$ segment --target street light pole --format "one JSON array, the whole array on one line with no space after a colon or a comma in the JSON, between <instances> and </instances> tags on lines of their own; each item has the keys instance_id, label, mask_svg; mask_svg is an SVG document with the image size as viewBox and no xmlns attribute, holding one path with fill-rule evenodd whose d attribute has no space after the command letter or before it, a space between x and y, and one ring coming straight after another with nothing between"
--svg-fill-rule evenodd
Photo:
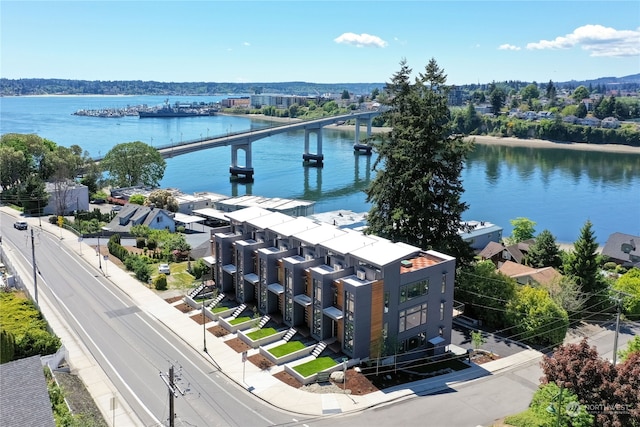
<instances>
[{"instance_id":1,"label":"street light pole","mask_svg":"<svg viewBox=\"0 0 640 427\"><path fill-rule=\"evenodd\" d=\"M98 235L97 238L97 255L99 259L99 269L102 270L101 256L100 245L100 235Z\"/></svg>"},{"instance_id":2,"label":"street light pole","mask_svg":"<svg viewBox=\"0 0 640 427\"><path fill-rule=\"evenodd\" d=\"M205 300L203 300L202 305L203 328L203 350L206 354L207 352L206 337L206 325L205 304ZM202 284L204 285L204 274L203 272L202 279ZM204 291L204 286L203 288Z\"/></svg>"}]
</instances>

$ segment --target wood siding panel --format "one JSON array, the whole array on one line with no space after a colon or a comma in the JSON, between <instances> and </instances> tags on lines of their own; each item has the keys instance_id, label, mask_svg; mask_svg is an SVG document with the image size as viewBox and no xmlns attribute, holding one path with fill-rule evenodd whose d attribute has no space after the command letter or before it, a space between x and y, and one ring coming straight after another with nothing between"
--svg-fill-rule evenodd
<instances>
[{"instance_id":1,"label":"wood siding panel","mask_svg":"<svg viewBox=\"0 0 640 427\"><path fill-rule=\"evenodd\" d=\"M380 280L371 284L371 295L372 299L371 306L371 329L370 353L374 353L378 354L378 348L380 347L383 327L384 297L384 281ZM371 354L371 356L375 357L375 355Z\"/></svg>"}]
</instances>

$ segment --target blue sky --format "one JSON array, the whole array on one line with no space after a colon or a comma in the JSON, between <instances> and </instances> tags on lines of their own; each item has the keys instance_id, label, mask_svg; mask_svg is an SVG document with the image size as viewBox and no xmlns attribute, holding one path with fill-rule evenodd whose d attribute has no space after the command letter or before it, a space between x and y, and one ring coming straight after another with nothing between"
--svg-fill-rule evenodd
<instances>
[{"instance_id":1,"label":"blue sky","mask_svg":"<svg viewBox=\"0 0 640 427\"><path fill-rule=\"evenodd\" d=\"M591 79L640 73L640 1L424 1L304 1L67 1L0 1L0 76L7 78L51 78L101 80L148 80L182 82L274 82L301 81L321 83L389 82L403 57L415 72L423 71L430 58L435 58L448 76L448 84L487 83L493 81L514 80L543 82Z\"/></svg>"}]
</instances>

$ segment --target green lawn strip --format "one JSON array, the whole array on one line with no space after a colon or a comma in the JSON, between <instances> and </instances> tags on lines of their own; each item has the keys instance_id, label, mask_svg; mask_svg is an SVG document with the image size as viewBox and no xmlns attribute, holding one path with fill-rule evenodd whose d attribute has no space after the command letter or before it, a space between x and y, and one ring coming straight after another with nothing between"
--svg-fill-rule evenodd
<instances>
[{"instance_id":1,"label":"green lawn strip","mask_svg":"<svg viewBox=\"0 0 640 427\"><path fill-rule=\"evenodd\" d=\"M295 366L293 369L305 378L309 376L319 372L337 365L335 361L329 357L321 357L305 363L300 365Z\"/></svg>"},{"instance_id":2,"label":"green lawn strip","mask_svg":"<svg viewBox=\"0 0 640 427\"><path fill-rule=\"evenodd\" d=\"M251 320L251 317L247 316L242 316L231 320L230 322L229 320L229 324L234 325L235 325Z\"/></svg>"},{"instance_id":3,"label":"green lawn strip","mask_svg":"<svg viewBox=\"0 0 640 427\"><path fill-rule=\"evenodd\" d=\"M273 335L277 333L277 330L273 328L263 328L258 330L251 332L247 334L247 337L254 341Z\"/></svg>"},{"instance_id":4,"label":"green lawn strip","mask_svg":"<svg viewBox=\"0 0 640 427\"><path fill-rule=\"evenodd\" d=\"M230 310L233 307L221 306L217 306L212 309L212 313L218 313Z\"/></svg>"},{"instance_id":5,"label":"green lawn strip","mask_svg":"<svg viewBox=\"0 0 640 427\"><path fill-rule=\"evenodd\" d=\"M298 341L292 341L270 349L268 351L277 358L281 357L294 352L305 348L305 346L302 342Z\"/></svg>"}]
</instances>

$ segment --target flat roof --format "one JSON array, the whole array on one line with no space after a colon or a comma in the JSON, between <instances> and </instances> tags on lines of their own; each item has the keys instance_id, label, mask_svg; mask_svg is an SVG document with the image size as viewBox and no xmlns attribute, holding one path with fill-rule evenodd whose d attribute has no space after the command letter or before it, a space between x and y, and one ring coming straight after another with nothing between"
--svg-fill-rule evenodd
<instances>
[{"instance_id":1,"label":"flat roof","mask_svg":"<svg viewBox=\"0 0 640 427\"><path fill-rule=\"evenodd\" d=\"M297 239L303 242L307 243L311 245L315 245L333 238L337 237L346 233L346 231L337 228L333 226L323 224L313 228L301 232L294 236Z\"/></svg>"},{"instance_id":2,"label":"flat roof","mask_svg":"<svg viewBox=\"0 0 640 427\"><path fill-rule=\"evenodd\" d=\"M295 217L294 219L288 222L274 225L272 225L269 229L280 236L291 237L289 236L294 236L306 230L314 228L319 226L320 224L307 217Z\"/></svg>"},{"instance_id":3,"label":"flat roof","mask_svg":"<svg viewBox=\"0 0 640 427\"><path fill-rule=\"evenodd\" d=\"M351 255L364 260L372 264L379 266L383 266L401 259L404 259L420 252L420 248L407 245L402 245L388 241L378 241L377 243L359 248L352 251Z\"/></svg>"},{"instance_id":4,"label":"flat roof","mask_svg":"<svg viewBox=\"0 0 640 427\"><path fill-rule=\"evenodd\" d=\"M201 222L205 220L205 218L198 216L188 215L177 212L174 215L174 220L178 222L186 224L195 223Z\"/></svg>"},{"instance_id":5,"label":"flat roof","mask_svg":"<svg viewBox=\"0 0 640 427\"><path fill-rule=\"evenodd\" d=\"M239 210L231 212L227 212L226 215L230 220L237 222L246 222L251 219L261 216L271 214L272 212L268 210L258 207L252 206Z\"/></svg>"},{"instance_id":6,"label":"flat roof","mask_svg":"<svg viewBox=\"0 0 640 427\"><path fill-rule=\"evenodd\" d=\"M269 228L275 225L284 223L292 221L292 217L279 212L270 212L270 214L261 216L247 220L246 222L251 225L259 229L264 229Z\"/></svg>"},{"instance_id":7,"label":"flat roof","mask_svg":"<svg viewBox=\"0 0 640 427\"><path fill-rule=\"evenodd\" d=\"M203 209L199 209L193 210L193 213L200 215L206 218L211 218L220 220L228 222L229 220L226 215L226 212L211 208L201 208Z\"/></svg>"},{"instance_id":8,"label":"flat roof","mask_svg":"<svg viewBox=\"0 0 640 427\"><path fill-rule=\"evenodd\" d=\"M379 240L370 237L359 232L344 230L345 234L341 235L329 240L325 241L322 245L329 250L344 255L352 252L352 251L367 245L371 245L379 242Z\"/></svg>"}]
</instances>

